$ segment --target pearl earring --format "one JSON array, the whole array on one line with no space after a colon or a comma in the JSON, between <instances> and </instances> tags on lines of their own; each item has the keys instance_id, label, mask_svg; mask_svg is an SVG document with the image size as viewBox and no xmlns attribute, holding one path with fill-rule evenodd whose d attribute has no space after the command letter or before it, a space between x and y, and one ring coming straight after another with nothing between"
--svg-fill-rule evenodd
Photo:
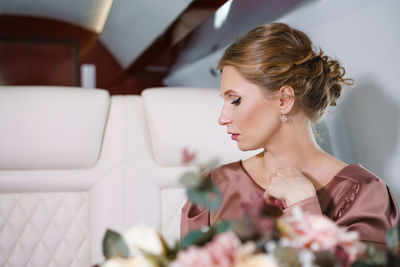
<instances>
[{"instance_id":1,"label":"pearl earring","mask_svg":"<svg viewBox=\"0 0 400 267\"><path fill-rule=\"evenodd\" d=\"M288 119L286 115L282 113L280 117L280 121L282 122L286 122Z\"/></svg>"}]
</instances>

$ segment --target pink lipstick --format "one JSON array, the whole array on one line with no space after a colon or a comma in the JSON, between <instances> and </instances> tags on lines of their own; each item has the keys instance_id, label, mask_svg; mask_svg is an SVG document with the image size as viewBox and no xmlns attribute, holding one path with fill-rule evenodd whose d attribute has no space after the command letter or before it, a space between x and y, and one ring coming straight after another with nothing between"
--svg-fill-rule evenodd
<instances>
[{"instance_id":1,"label":"pink lipstick","mask_svg":"<svg viewBox=\"0 0 400 267\"><path fill-rule=\"evenodd\" d=\"M239 135L240 134L231 134L231 139L233 140L237 140L237 139Z\"/></svg>"}]
</instances>

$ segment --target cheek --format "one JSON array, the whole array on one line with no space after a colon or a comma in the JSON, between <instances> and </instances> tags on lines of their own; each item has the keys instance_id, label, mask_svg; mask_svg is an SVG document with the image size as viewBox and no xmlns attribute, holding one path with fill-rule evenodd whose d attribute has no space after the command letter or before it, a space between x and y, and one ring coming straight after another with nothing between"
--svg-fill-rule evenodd
<instances>
[{"instance_id":1,"label":"cheek","mask_svg":"<svg viewBox=\"0 0 400 267\"><path fill-rule=\"evenodd\" d=\"M267 115L266 109L259 105L250 105L244 108L238 112L237 113L237 120L238 126L240 129L238 130L245 130L247 131L262 128L265 124L265 120L268 120L270 116Z\"/></svg>"}]
</instances>

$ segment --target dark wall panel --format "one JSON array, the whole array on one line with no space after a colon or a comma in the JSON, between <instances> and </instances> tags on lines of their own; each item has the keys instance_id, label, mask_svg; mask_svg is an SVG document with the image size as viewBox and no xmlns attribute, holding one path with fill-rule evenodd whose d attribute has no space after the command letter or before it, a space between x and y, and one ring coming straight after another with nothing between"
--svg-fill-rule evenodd
<instances>
[{"instance_id":1,"label":"dark wall panel","mask_svg":"<svg viewBox=\"0 0 400 267\"><path fill-rule=\"evenodd\" d=\"M71 86L79 86L78 75L77 48L75 42L67 42L40 40L35 41L23 39L15 40L0 40L0 79L5 83L11 85L48 85Z\"/></svg>"},{"instance_id":2,"label":"dark wall panel","mask_svg":"<svg viewBox=\"0 0 400 267\"><path fill-rule=\"evenodd\" d=\"M19 40L23 39L36 40L49 40L63 42L77 43L77 65L78 73L76 74L78 83L80 83L79 70L80 64L89 63L96 65L96 83L97 87L106 89L112 94L139 94L145 88L156 86L162 86L161 80L152 78L146 79L136 79L131 77L122 67L98 38L98 34L79 26L70 23L43 17L34 17L11 15L0 15L0 39L8 39ZM71 65L72 63L71 50L61 46L46 47L46 49L42 50L44 44L29 48L24 48L18 52L19 47L10 48L9 45L0 46L0 50L5 49L0 54L0 84L34 84L57 85L73 85L73 80L71 83ZM35 60L35 63L23 64L24 60L29 61ZM28 76L34 76L34 81L29 81Z\"/></svg>"}]
</instances>

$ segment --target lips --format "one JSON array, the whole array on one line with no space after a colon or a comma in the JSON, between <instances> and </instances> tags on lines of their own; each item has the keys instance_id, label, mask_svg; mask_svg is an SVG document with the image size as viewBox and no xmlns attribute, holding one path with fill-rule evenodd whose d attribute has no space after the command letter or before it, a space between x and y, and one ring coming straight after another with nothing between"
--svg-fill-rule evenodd
<instances>
[{"instance_id":1,"label":"lips","mask_svg":"<svg viewBox=\"0 0 400 267\"><path fill-rule=\"evenodd\" d=\"M228 132L228 134L231 134L231 139L233 140L237 140L239 135L240 134L232 133L233 132Z\"/></svg>"}]
</instances>

